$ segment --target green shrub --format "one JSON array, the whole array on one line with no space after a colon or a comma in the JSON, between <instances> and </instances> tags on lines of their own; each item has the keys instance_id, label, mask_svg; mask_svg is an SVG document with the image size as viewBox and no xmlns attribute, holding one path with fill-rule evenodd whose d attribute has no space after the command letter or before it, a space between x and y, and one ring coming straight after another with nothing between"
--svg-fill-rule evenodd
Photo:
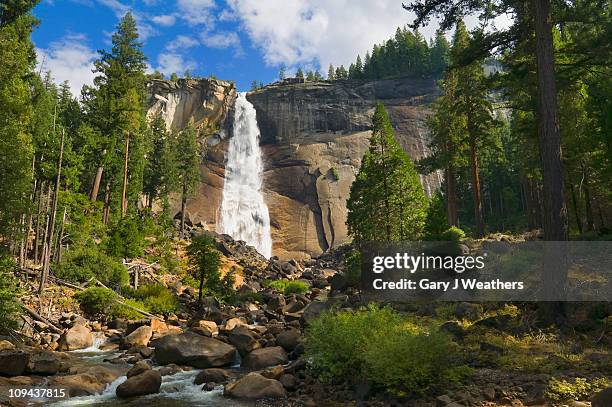
<instances>
[{"instance_id":1,"label":"green shrub","mask_svg":"<svg viewBox=\"0 0 612 407\"><path fill-rule=\"evenodd\" d=\"M451 241L458 242L465 238L465 232L461 229L457 227L453 226L452 226L442 233L441 238L442 241Z\"/></svg>"},{"instance_id":2,"label":"green shrub","mask_svg":"<svg viewBox=\"0 0 612 407\"><path fill-rule=\"evenodd\" d=\"M98 317L111 315L112 311L116 304L117 294L110 290L100 287L91 287L75 294L75 298L79 304L81 309L87 316L95 318Z\"/></svg>"},{"instance_id":3,"label":"green shrub","mask_svg":"<svg viewBox=\"0 0 612 407\"><path fill-rule=\"evenodd\" d=\"M17 285L13 273L16 267L15 263L11 257L0 253L0 333L8 330L17 328L17 321L22 310L22 306L17 299Z\"/></svg>"},{"instance_id":4,"label":"green shrub","mask_svg":"<svg viewBox=\"0 0 612 407\"><path fill-rule=\"evenodd\" d=\"M589 381L584 378L575 378L573 382L552 378L549 383L546 393L547 398L556 403L560 403L575 400L587 400L594 393L602 390L612 385L612 381L605 378L600 378Z\"/></svg>"},{"instance_id":5,"label":"green shrub","mask_svg":"<svg viewBox=\"0 0 612 407\"><path fill-rule=\"evenodd\" d=\"M268 280L264 281L264 287L273 289L286 295L293 294L303 294L309 291L309 286L306 282L302 281L295 281L284 279L279 280Z\"/></svg>"},{"instance_id":6,"label":"green shrub","mask_svg":"<svg viewBox=\"0 0 612 407\"><path fill-rule=\"evenodd\" d=\"M308 292L310 287L309 286L306 282L302 281L289 281L285 287L284 292L285 295L296 294L304 294Z\"/></svg>"},{"instance_id":7,"label":"green shrub","mask_svg":"<svg viewBox=\"0 0 612 407\"><path fill-rule=\"evenodd\" d=\"M144 254L145 240L145 235L142 229L142 226L138 220L134 218L122 218L119 222L112 226L108 233L108 237L104 243L107 254L116 258L124 259L129 259L139 257Z\"/></svg>"},{"instance_id":8,"label":"green shrub","mask_svg":"<svg viewBox=\"0 0 612 407\"><path fill-rule=\"evenodd\" d=\"M345 260L347 268L346 277L347 285L351 287L355 287L359 286L361 279L361 263L362 259L361 252L353 250L346 256Z\"/></svg>"},{"instance_id":9,"label":"green shrub","mask_svg":"<svg viewBox=\"0 0 612 407\"><path fill-rule=\"evenodd\" d=\"M145 305L145 309L153 313L166 315L177 311L179 307L179 303L177 297L171 290L160 284L152 284L150 285L145 285L141 286L136 290L131 292L130 296L140 301Z\"/></svg>"},{"instance_id":10,"label":"green shrub","mask_svg":"<svg viewBox=\"0 0 612 407\"><path fill-rule=\"evenodd\" d=\"M448 223L446 209L444 199L440 191L432 197L429 205L423 235L424 240L436 241L445 239L442 238L443 234L448 230Z\"/></svg>"},{"instance_id":11,"label":"green shrub","mask_svg":"<svg viewBox=\"0 0 612 407\"><path fill-rule=\"evenodd\" d=\"M59 266L54 266L54 274L58 277L74 283L83 283L88 281L93 278L96 278L104 284L113 289L118 289L129 282L129 276L127 270L123 264L100 251L97 246L87 246L68 252Z\"/></svg>"},{"instance_id":12,"label":"green shrub","mask_svg":"<svg viewBox=\"0 0 612 407\"><path fill-rule=\"evenodd\" d=\"M121 304L117 303L111 308L110 316L114 318L135 319L139 319L143 318L143 314L133 309ZM140 301L132 299L125 299L124 303L145 311L150 311L144 303Z\"/></svg>"},{"instance_id":13,"label":"green shrub","mask_svg":"<svg viewBox=\"0 0 612 407\"><path fill-rule=\"evenodd\" d=\"M396 312L388 308L379 308L370 305L366 310L356 311L343 311L335 314L325 313L311 323L306 332L305 345L306 356L314 373L321 379L325 381L340 379L350 380L357 377L367 380L395 394L405 395L411 393L420 394L460 379L466 374L467 368L457 363L453 358L455 346L445 333L409 323Z\"/></svg>"}]
</instances>

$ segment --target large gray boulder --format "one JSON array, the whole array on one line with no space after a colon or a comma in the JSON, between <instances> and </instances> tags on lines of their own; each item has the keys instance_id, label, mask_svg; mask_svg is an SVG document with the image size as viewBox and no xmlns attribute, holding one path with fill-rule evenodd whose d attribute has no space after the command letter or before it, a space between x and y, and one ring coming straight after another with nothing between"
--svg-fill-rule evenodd
<instances>
[{"instance_id":1,"label":"large gray boulder","mask_svg":"<svg viewBox=\"0 0 612 407\"><path fill-rule=\"evenodd\" d=\"M163 365L173 363L181 365L187 365L202 369L213 367L220 367L228 365L232 363L236 356L236 348L219 340L196 334L192 332L188 332L180 334L173 334L167 335L159 339L154 342L155 352L155 358L157 362Z\"/></svg>"},{"instance_id":2,"label":"large gray boulder","mask_svg":"<svg viewBox=\"0 0 612 407\"><path fill-rule=\"evenodd\" d=\"M279 346L269 347L256 349L249 353L242 361L242 366L248 369L255 370L259 370L267 367L286 364L288 361L287 355L283 348Z\"/></svg>"},{"instance_id":3,"label":"large gray boulder","mask_svg":"<svg viewBox=\"0 0 612 407\"><path fill-rule=\"evenodd\" d=\"M0 351L0 376L9 376L9 377L22 375L25 371L28 365L29 359L29 355L23 351L13 350Z\"/></svg>"},{"instance_id":4,"label":"large gray boulder","mask_svg":"<svg viewBox=\"0 0 612 407\"><path fill-rule=\"evenodd\" d=\"M285 390L282 384L276 380L266 378L259 374L254 372L248 374L237 381L226 385L224 391L224 395L228 397L253 400L267 398L281 398L286 396Z\"/></svg>"}]
</instances>

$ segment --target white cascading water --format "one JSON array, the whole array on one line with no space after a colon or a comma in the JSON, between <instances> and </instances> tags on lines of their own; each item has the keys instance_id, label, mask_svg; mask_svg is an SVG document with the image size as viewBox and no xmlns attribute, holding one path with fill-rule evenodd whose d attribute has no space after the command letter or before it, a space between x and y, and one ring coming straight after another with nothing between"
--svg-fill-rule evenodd
<instances>
[{"instance_id":1,"label":"white cascading water","mask_svg":"<svg viewBox=\"0 0 612 407\"><path fill-rule=\"evenodd\" d=\"M242 240L254 247L268 259L272 252L269 212L262 193L262 182L263 166L259 144L260 134L256 118L256 112L253 106L246 98L246 93L239 93L235 103L235 114L233 126L233 135L229 143L221 208L221 213L218 231L229 235L236 240Z\"/></svg>"}]
</instances>

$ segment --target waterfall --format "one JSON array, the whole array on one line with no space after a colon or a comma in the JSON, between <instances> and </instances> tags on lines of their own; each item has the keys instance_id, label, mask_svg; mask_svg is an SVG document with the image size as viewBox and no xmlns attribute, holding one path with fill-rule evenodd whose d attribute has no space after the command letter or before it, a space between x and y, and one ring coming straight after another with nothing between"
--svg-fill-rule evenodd
<instances>
[{"instance_id":1,"label":"waterfall","mask_svg":"<svg viewBox=\"0 0 612 407\"><path fill-rule=\"evenodd\" d=\"M260 135L257 123L255 107L246 99L246 92L238 94L235 104L235 113L233 127L233 135L230 139L225 170L225 179L218 231L229 235L238 240L242 240L254 247L267 258L271 257L272 245L270 230L270 222L268 208L264 201L262 191L262 181L263 167L259 142Z\"/></svg>"}]
</instances>

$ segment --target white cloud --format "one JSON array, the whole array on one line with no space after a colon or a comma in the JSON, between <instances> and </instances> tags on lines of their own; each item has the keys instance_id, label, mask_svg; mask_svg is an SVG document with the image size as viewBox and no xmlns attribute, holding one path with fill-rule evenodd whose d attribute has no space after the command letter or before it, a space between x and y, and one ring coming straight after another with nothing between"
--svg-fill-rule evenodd
<instances>
[{"instance_id":1,"label":"white cloud","mask_svg":"<svg viewBox=\"0 0 612 407\"><path fill-rule=\"evenodd\" d=\"M219 32L213 34L205 32L201 35L202 43L206 46L211 48L222 49L233 47L240 48L240 40L238 35L234 32Z\"/></svg>"},{"instance_id":2,"label":"white cloud","mask_svg":"<svg viewBox=\"0 0 612 407\"><path fill-rule=\"evenodd\" d=\"M204 25L210 28L214 25L215 18L211 11L216 7L214 0L177 0L177 4L179 9L179 14L189 25Z\"/></svg>"},{"instance_id":3,"label":"white cloud","mask_svg":"<svg viewBox=\"0 0 612 407\"><path fill-rule=\"evenodd\" d=\"M195 70L198 66L194 60L188 59L186 61L185 57L179 54L170 52L172 53L160 53L157 59L158 65L156 69L163 73L167 75L174 73L181 75L187 70Z\"/></svg>"},{"instance_id":4,"label":"white cloud","mask_svg":"<svg viewBox=\"0 0 612 407\"><path fill-rule=\"evenodd\" d=\"M175 15L169 14L167 15L160 15L151 17L151 20L158 25L167 27L171 26L175 24L176 19Z\"/></svg>"},{"instance_id":5,"label":"white cloud","mask_svg":"<svg viewBox=\"0 0 612 407\"><path fill-rule=\"evenodd\" d=\"M266 63L270 65L284 64L291 66L311 64L319 64L325 71L330 63L348 66L359 54L363 57L366 51L371 51L374 44L380 43L393 36L397 27L412 22L414 16L403 9L400 2L396 0L362 1L340 0L227 0L229 10L222 12L223 16L235 16L239 19L241 27L249 36L251 42L262 49ZM420 31L426 38L433 37L437 24L433 23Z\"/></svg>"},{"instance_id":6,"label":"white cloud","mask_svg":"<svg viewBox=\"0 0 612 407\"><path fill-rule=\"evenodd\" d=\"M38 69L43 72L50 71L56 83L69 82L71 91L75 96L79 95L83 85L91 85L95 76L92 71L93 67L93 63L97 56L96 52L87 46L86 41L86 37L82 35L70 35L59 41L51 43L47 49L37 49Z\"/></svg>"},{"instance_id":7,"label":"white cloud","mask_svg":"<svg viewBox=\"0 0 612 407\"><path fill-rule=\"evenodd\" d=\"M184 49L188 49L199 45L199 42L195 39L191 37L183 35L178 35L176 39L166 44L166 49L173 51L178 50Z\"/></svg>"}]
</instances>

